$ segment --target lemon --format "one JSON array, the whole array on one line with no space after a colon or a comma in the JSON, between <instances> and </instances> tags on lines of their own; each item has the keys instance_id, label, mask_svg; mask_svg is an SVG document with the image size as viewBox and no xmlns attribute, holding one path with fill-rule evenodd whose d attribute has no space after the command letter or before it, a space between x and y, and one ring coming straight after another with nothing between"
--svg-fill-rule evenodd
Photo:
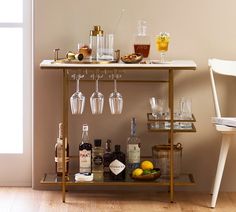
<instances>
[{"instance_id":1,"label":"lemon","mask_svg":"<svg viewBox=\"0 0 236 212\"><path fill-rule=\"evenodd\" d=\"M143 161L141 164L141 168L144 170L152 170L154 167L152 162L150 161Z\"/></svg>"},{"instance_id":2,"label":"lemon","mask_svg":"<svg viewBox=\"0 0 236 212\"><path fill-rule=\"evenodd\" d=\"M133 169L132 176L138 176L142 175L143 171L142 169L138 168L137 167L134 171Z\"/></svg>"}]
</instances>

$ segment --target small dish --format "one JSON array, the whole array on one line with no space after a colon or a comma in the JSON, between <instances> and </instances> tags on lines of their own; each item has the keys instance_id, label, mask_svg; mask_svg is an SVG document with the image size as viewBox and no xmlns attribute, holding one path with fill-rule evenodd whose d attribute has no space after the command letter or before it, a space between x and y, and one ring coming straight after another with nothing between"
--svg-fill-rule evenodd
<instances>
[{"instance_id":1,"label":"small dish","mask_svg":"<svg viewBox=\"0 0 236 212\"><path fill-rule=\"evenodd\" d=\"M153 181L157 179L161 176L161 173L159 168L157 168L153 169L157 171L157 173L149 174L137 176L132 176L132 173L130 176L133 180L140 181Z\"/></svg>"},{"instance_id":2,"label":"small dish","mask_svg":"<svg viewBox=\"0 0 236 212\"><path fill-rule=\"evenodd\" d=\"M125 63L130 64L137 63L141 62L141 61L143 58L142 54L134 53L130 54L129 54L121 57L121 60Z\"/></svg>"}]
</instances>

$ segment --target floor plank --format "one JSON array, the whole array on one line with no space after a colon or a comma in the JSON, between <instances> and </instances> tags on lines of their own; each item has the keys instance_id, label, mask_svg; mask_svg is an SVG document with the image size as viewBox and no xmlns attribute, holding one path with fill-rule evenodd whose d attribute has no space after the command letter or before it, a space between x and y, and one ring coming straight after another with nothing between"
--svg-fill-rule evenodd
<instances>
[{"instance_id":1,"label":"floor plank","mask_svg":"<svg viewBox=\"0 0 236 212\"><path fill-rule=\"evenodd\" d=\"M0 187L0 211L3 212L72 212L139 212L190 212L194 211L209 212L230 212L236 211L236 193L220 193L217 203L217 207L214 209L209 208L211 198L210 194L198 192L176 192L176 203L169 203L169 196L167 192L141 191L94 191L68 192L66 196L66 203L62 203L61 198L61 192L57 191L41 191L33 190L30 188Z\"/></svg>"}]
</instances>

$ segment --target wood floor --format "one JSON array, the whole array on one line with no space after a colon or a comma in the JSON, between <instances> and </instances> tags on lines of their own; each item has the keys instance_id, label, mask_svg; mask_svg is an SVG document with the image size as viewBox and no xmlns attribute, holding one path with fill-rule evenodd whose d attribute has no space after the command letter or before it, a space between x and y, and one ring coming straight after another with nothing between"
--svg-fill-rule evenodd
<instances>
[{"instance_id":1,"label":"wood floor","mask_svg":"<svg viewBox=\"0 0 236 212\"><path fill-rule=\"evenodd\" d=\"M209 194L196 192L176 192L176 203L168 203L168 194L164 192L131 191L131 192L124 191L114 192L110 191L104 192L93 191L85 192L68 192L66 204L61 202L61 193L58 191L41 191L33 190L30 188L18 188L0 187L0 212L39 212L49 212L53 211L58 212L102 212L155 212L179 212L184 211L188 212L195 211L209 211L213 212L217 211L222 212L236 212L236 193L220 193L216 208L212 209L208 208L211 198Z\"/></svg>"}]
</instances>

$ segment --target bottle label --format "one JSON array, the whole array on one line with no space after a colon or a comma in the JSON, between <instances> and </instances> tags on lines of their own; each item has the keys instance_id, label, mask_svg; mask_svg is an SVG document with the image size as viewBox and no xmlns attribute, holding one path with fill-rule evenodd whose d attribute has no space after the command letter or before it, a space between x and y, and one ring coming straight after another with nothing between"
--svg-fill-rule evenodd
<instances>
[{"instance_id":1,"label":"bottle label","mask_svg":"<svg viewBox=\"0 0 236 212\"><path fill-rule=\"evenodd\" d=\"M125 168L125 165L121 162L119 160L115 159L114 162L113 160L109 166L110 169L112 173L114 173L116 175L120 174Z\"/></svg>"},{"instance_id":2,"label":"bottle label","mask_svg":"<svg viewBox=\"0 0 236 212\"><path fill-rule=\"evenodd\" d=\"M80 163L80 173L91 172L91 150L87 151L89 150L84 149L84 150L79 151Z\"/></svg>"},{"instance_id":3,"label":"bottle label","mask_svg":"<svg viewBox=\"0 0 236 212\"><path fill-rule=\"evenodd\" d=\"M128 158L128 163L140 163L140 148L139 144L128 144L127 148Z\"/></svg>"},{"instance_id":4,"label":"bottle label","mask_svg":"<svg viewBox=\"0 0 236 212\"><path fill-rule=\"evenodd\" d=\"M57 164L57 172L63 172L63 159L62 159L63 157L61 149L57 149L57 157L55 157L55 161ZM69 161L69 157L65 157L65 172L67 169L67 164ZM65 151L65 155L67 155L67 151Z\"/></svg>"},{"instance_id":5,"label":"bottle label","mask_svg":"<svg viewBox=\"0 0 236 212\"><path fill-rule=\"evenodd\" d=\"M94 164L98 166L102 165L103 163L103 157L98 155L99 156L95 156L93 159Z\"/></svg>"}]
</instances>

